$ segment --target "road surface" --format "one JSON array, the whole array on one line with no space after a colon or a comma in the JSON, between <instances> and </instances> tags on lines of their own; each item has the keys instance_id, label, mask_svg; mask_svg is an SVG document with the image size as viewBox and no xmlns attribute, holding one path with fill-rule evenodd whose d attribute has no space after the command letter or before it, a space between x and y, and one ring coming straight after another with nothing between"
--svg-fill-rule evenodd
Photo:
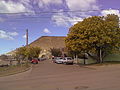
<instances>
[{"instance_id":1,"label":"road surface","mask_svg":"<svg viewBox=\"0 0 120 90\"><path fill-rule=\"evenodd\" d=\"M39 63L40 64L34 65L32 69L26 72L10 76L4 77L0 77L0 90L120 90L120 65L116 65L100 66L87 66L69 65L55 64L48 60L44 61Z\"/></svg>"}]
</instances>

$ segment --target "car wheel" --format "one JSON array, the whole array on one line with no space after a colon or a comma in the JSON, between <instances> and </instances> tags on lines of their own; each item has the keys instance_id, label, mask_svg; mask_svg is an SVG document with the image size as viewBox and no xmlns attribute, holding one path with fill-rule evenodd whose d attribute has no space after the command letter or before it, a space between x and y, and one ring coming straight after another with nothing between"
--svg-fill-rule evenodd
<instances>
[{"instance_id":1,"label":"car wheel","mask_svg":"<svg viewBox=\"0 0 120 90\"><path fill-rule=\"evenodd\" d=\"M66 64L65 61L63 64L67 65Z\"/></svg>"}]
</instances>

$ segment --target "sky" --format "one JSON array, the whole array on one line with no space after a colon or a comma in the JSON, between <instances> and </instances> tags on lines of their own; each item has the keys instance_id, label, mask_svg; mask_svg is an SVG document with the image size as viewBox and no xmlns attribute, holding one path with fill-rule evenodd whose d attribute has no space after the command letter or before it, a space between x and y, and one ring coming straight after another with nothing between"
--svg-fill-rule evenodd
<instances>
[{"instance_id":1,"label":"sky","mask_svg":"<svg viewBox=\"0 0 120 90\"><path fill-rule=\"evenodd\" d=\"M0 54L3 54L25 45L26 35L25 36L26 30L27 28L29 32L29 43L33 42L33 41L42 36L65 36L68 34L69 28L78 22L82 21L85 18L92 16L105 16L108 14L115 14L119 16L120 18L120 8L119 3L120 5L120 0L0 0Z\"/></svg>"}]
</instances>

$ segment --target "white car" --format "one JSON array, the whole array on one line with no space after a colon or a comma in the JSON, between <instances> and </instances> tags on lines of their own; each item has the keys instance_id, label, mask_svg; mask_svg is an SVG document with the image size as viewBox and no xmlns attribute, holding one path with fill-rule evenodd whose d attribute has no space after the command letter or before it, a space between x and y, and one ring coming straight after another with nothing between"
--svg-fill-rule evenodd
<instances>
[{"instance_id":1,"label":"white car","mask_svg":"<svg viewBox=\"0 0 120 90\"><path fill-rule=\"evenodd\" d=\"M60 64L62 64L64 60L63 59L62 57L56 57L55 63Z\"/></svg>"},{"instance_id":2,"label":"white car","mask_svg":"<svg viewBox=\"0 0 120 90\"><path fill-rule=\"evenodd\" d=\"M73 60L71 57L65 57L63 61L64 64L73 64L74 61Z\"/></svg>"}]
</instances>

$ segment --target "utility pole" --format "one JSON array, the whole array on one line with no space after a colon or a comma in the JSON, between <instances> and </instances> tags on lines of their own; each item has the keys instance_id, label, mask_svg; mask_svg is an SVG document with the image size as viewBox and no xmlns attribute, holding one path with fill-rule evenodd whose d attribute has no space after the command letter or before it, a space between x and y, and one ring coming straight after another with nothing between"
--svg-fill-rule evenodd
<instances>
[{"instance_id":1,"label":"utility pole","mask_svg":"<svg viewBox=\"0 0 120 90\"><path fill-rule=\"evenodd\" d=\"M26 46L28 49L28 28L26 31ZM28 54L26 58L27 60L27 65L29 60L28 58Z\"/></svg>"},{"instance_id":2,"label":"utility pole","mask_svg":"<svg viewBox=\"0 0 120 90\"><path fill-rule=\"evenodd\" d=\"M26 31L26 46L28 46L28 28Z\"/></svg>"}]
</instances>

